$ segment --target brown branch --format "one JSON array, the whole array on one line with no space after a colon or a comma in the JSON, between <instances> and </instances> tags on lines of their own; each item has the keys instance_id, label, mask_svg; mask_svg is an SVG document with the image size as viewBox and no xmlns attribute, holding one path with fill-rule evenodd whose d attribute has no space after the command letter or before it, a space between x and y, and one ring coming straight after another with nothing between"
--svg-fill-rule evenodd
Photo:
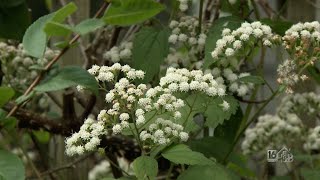
<instances>
[{"instance_id":1,"label":"brown branch","mask_svg":"<svg viewBox=\"0 0 320 180\"><path fill-rule=\"evenodd\" d=\"M88 103L87 101L87 105L81 115L80 118L80 119L84 120L83 119L87 118L94 108L94 107L96 103L96 96L92 95L89 97Z\"/></svg>"},{"instance_id":2,"label":"brown branch","mask_svg":"<svg viewBox=\"0 0 320 180\"><path fill-rule=\"evenodd\" d=\"M67 46L61 50L59 54L55 57L46 65L44 69L36 78L33 82L24 93L23 95L25 96L29 95L34 88L36 86L37 86L44 76L59 59L69 50L71 45L75 43L80 37L80 34L77 34L69 41L68 46ZM94 17L99 17L103 12L105 10L109 3L103 3L103 4ZM9 117L13 115L18 109L21 105L22 103L15 105L8 114L7 117Z\"/></svg>"},{"instance_id":3,"label":"brown branch","mask_svg":"<svg viewBox=\"0 0 320 180\"><path fill-rule=\"evenodd\" d=\"M69 163L59 167L57 167L53 169L43 172L40 174L41 176L42 177L55 173L62 170L71 168L75 168L75 165L86 159L92 155L94 153L89 153L91 154L88 154L84 156L80 157L72 162Z\"/></svg>"}]
</instances>

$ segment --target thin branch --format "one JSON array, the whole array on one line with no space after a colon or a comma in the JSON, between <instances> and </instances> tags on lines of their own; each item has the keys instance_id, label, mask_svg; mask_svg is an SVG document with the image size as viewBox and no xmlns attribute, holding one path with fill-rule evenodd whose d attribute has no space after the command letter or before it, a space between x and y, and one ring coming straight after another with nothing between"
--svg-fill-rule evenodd
<instances>
[{"instance_id":1,"label":"thin branch","mask_svg":"<svg viewBox=\"0 0 320 180\"><path fill-rule=\"evenodd\" d=\"M74 36L74 38L69 41L68 46L67 46L61 50L59 54L52 59L45 67L43 71L39 74L33 82L24 93L23 95L25 96L29 95L34 88L35 87L38 85L44 76L59 59L69 50L71 45L75 43L80 37L80 34L78 34ZM103 3L103 4L94 17L99 17L103 12L105 10L109 3ZM8 114L7 117L9 117L13 115L18 109L21 105L22 103L15 105Z\"/></svg>"},{"instance_id":2,"label":"thin branch","mask_svg":"<svg viewBox=\"0 0 320 180\"><path fill-rule=\"evenodd\" d=\"M42 177L47 176L49 175L65 169L75 168L75 165L86 159L92 155L94 153L90 153L75 160L74 161L59 167L54 168L50 170L43 172L39 175Z\"/></svg>"}]
</instances>

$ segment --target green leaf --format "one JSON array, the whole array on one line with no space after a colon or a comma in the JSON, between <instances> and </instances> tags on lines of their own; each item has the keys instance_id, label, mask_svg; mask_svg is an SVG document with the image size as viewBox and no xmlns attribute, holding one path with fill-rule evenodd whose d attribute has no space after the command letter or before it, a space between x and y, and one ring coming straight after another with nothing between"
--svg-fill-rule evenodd
<instances>
[{"instance_id":1,"label":"green leaf","mask_svg":"<svg viewBox=\"0 0 320 180\"><path fill-rule=\"evenodd\" d=\"M241 179L237 177L229 171L222 166L218 164L214 164L210 165L201 165L191 166L178 177L178 180L194 180L198 179L205 180L237 180Z\"/></svg>"},{"instance_id":2,"label":"green leaf","mask_svg":"<svg viewBox=\"0 0 320 180\"><path fill-rule=\"evenodd\" d=\"M307 180L319 180L320 178L320 171L318 170L314 170L303 168L302 170L301 168L301 173L303 178Z\"/></svg>"},{"instance_id":3,"label":"green leaf","mask_svg":"<svg viewBox=\"0 0 320 180\"><path fill-rule=\"evenodd\" d=\"M282 36L286 33L285 32L294 24L292 22L286 21L279 19L272 20L268 18L266 18L261 20L261 23L268 25L271 27L272 31Z\"/></svg>"},{"instance_id":4,"label":"green leaf","mask_svg":"<svg viewBox=\"0 0 320 180\"><path fill-rule=\"evenodd\" d=\"M28 95L22 95L18 97L15 101L17 104L20 104L30 99L34 96L35 96L35 91L31 91Z\"/></svg>"},{"instance_id":5,"label":"green leaf","mask_svg":"<svg viewBox=\"0 0 320 180\"><path fill-rule=\"evenodd\" d=\"M145 78L144 78L143 82L150 82L153 78L160 70L160 66L164 61L168 54L169 50L168 38L169 36L169 31L166 29L144 28L139 32L135 36L133 43L132 58L133 68L140 69L146 72Z\"/></svg>"},{"instance_id":6,"label":"green leaf","mask_svg":"<svg viewBox=\"0 0 320 180\"><path fill-rule=\"evenodd\" d=\"M20 3L15 6L7 6L6 8L0 7L0 38L11 39L21 40L26 30L31 22L31 17L26 3L22 2L23 3ZM16 1L12 1L12 3L18 2ZM1 3L3 3L2 0Z\"/></svg>"},{"instance_id":7,"label":"green leaf","mask_svg":"<svg viewBox=\"0 0 320 180\"><path fill-rule=\"evenodd\" d=\"M208 37L206 41L205 48L205 56L204 65L203 65L205 69L209 67L210 65L214 63L214 61L211 55L211 52L215 49L217 40L222 38L222 31L224 28L228 28L232 30L233 30L239 27L243 21L239 17L233 16L227 16L229 17L224 17L220 18L213 23L207 35Z\"/></svg>"},{"instance_id":8,"label":"green leaf","mask_svg":"<svg viewBox=\"0 0 320 180\"><path fill-rule=\"evenodd\" d=\"M139 157L133 161L133 169L135 173L135 174L139 180L148 179L154 179L155 176L156 178L158 171L158 164L156 160L155 159L148 156L141 156Z\"/></svg>"},{"instance_id":9,"label":"green leaf","mask_svg":"<svg viewBox=\"0 0 320 180\"><path fill-rule=\"evenodd\" d=\"M228 121L224 121L224 123L217 126L214 131L214 137L220 138L231 144L232 144L236 137L238 130L240 127L241 121L243 117L243 113L241 108L239 107L236 112L236 113L232 115Z\"/></svg>"},{"instance_id":10,"label":"green leaf","mask_svg":"<svg viewBox=\"0 0 320 180\"><path fill-rule=\"evenodd\" d=\"M25 178L25 171L24 166L21 160L15 155L9 152L4 150L0 150L0 175L6 180L24 180Z\"/></svg>"},{"instance_id":11,"label":"green leaf","mask_svg":"<svg viewBox=\"0 0 320 180\"><path fill-rule=\"evenodd\" d=\"M192 150L203 153L206 157L213 157L219 162L223 162L224 159L232 147L231 144L220 138L212 137L206 137L204 138L195 140L191 140L188 144ZM211 148L214 147L216 148Z\"/></svg>"},{"instance_id":12,"label":"green leaf","mask_svg":"<svg viewBox=\"0 0 320 180\"><path fill-rule=\"evenodd\" d=\"M66 36L70 35L73 31L72 27L69 26L64 24L53 22L49 22L45 25L44 30L47 36Z\"/></svg>"},{"instance_id":13,"label":"green leaf","mask_svg":"<svg viewBox=\"0 0 320 180\"><path fill-rule=\"evenodd\" d=\"M0 125L8 130L14 129L16 126L17 122L16 118L12 117L8 117L7 119L6 115L7 117L7 112L2 109L0 109Z\"/></svg>"},{"instance_id":14,"label":"green leaf","mask_svg":"<svg viewBox=\"0 0 320 180\"><path fill-rule=\"evenodd\" d=\"M206 118L205 126L206 125L212 128L216 128L219 124L222 124L225 120L229 120L231 116L231 115L235 114L238 108L239 104L237 100L232 96L231 96L228 95L221 98L219 97L216 98L211 101L210 102L204 114ZM230 108L228 110L224 111L221 106L221 105L223 102L223 100L229 103Z\"/></svg>"},{"instance_id":15,"label":"green leaf","mask_svg":"<svg viewBox=\"0 0 320 180\"><path fill-rule=\"evenodd\" d=\"M203 114L205 112L208 102L213 99L212 98L208 98L208 96L204 94L197 93L195 94L187 95L187 97L182 97L182 99L184 99L187 105L183 107L179 110L181 112L182 116L181 118L177 120L177 122L185 127L184 130L188 132L191 131L195 131L199 129L203 125L199 125L194 121L194 117L199 114Z\"/></svg>"},{"instance_id":16,"label":"green leaf","mask_svg":"<svg viewBox=\"0 0 320 180\"><path fill-rule=\"evenodd\" d=\"M215 163L213 161L207 158L201 153L193 151L186 145L182 144L179 144L169 148L163 152L162 151L162 156L166 159L177 164L197 165L202 165L211 164Z\"/></svg>"},{"instance_id":17,"label":"green leaf","mask_svg":"<svg viewBox=\"0 0 320 180\"><path fill-rule=\"evenodd\" d=\"M36 130L32 131L32 132L36 138L39 142L44 144L49 142L50 138L50 133L49 133L45 131L41 131L43 130L35 131Z\"/></svg>"},{"instance_id":18,"label":"green leaf","mask_svg":"<svg viewBox=\"0 0 320 180\"><path fill-rule=\"evenodd\" d=\"M74 13L77 9L77 7L74 2L71 2L69 3L65 6L64 6L60 9L55 12L53 17L52 20L52 21L60 23L64 21L68 16Z\"/></svg>"},{"instance_id":19,"label":"green leaf","mask_svg":"<svg viewBox=\"0 0 320 180\"><path fill-rule=\"evenodd\" d=\"M34 57L41 58L43 55L45 51L48 37L44 31L45 26L48 22L53 21L59 23L60 23L65 20L65 18L71 14L77 9L74 3L69 3L69 4L63 7L57 11L53 13L44 16L35 21L27 30L23 38L23 46L26 51L29 55Z\"/></svg>"},{"instance_id":20,"label":"green leaf","mask_svg":"<svg viewBox=\"0 0 320 180\"><path fill-rule=\"evenodd\" d=\"M46 24L46 23L50 21L54 15L53 13L42 17L35 21L27 30L23 38L23 46L27 53L31 56L39 58L43 56L44 53L46 48L47 38L46 34L43 30Z\"/></svg>"},{"instance_id":21,"label":"green leaf","mask_svg":"<svg viewBox=\"0 0 320 180\"><path fill-rule=\"evenodd\" d=\"M246 76L242 77L237 80L238 81L245 83L252 83L257 85L261 85L265 84L265 80L260 76L253 76L249 75L251 76Z\"/></svg>"},{"instance_id":22,"label":"green leaf","mask_svg":"<svg viewBox=\"0 0 320 180\"><path fill-rule=\"evenodd\" d=\"M94 19L88 19L83 21L77 25L76 25L74 29L75 29L76 32L82 35L84 35L88 33L92 32L104 26L105 24L103 20L99 19L92 18Z\"/></svg>"},{"instance_id":23,"label":"green leaf","mask_svg":"<svg viewBox=\"0 0 320 180\"><path fill-rule=\"evenodd\" d=\"M4 106L14 95L15 93L13 89L9 87L0 87L0 107Z\"/></svg>"},{"instance_id":24,"label":"green leaf","mask_svg":"<svg viewBox=\"0 0 320 180\"><path fill-rule=\"evenodd\" d=\"M17 6L20 5L26 1L24 0L1 0L0 3L0 8L4 8Z\"/></svg>"},{"instance_id":25,"label":"green leaf","mask_svg":"<svg viewBox=\"0 0 320 180\"><path fill-rule=\"evenodd\" d=\"M97 95L98 91L98 85L96 79L85 70L80 67L74 66L68 66L63 68L56 74L56 75L50 78L46 81L35 87L36 92L37 91L44 92L61 90L70 87L78 85L80 85L88 89Z\"/></svg>"},{"instance_id":26,"label":"green leaf","mask_svg":"<svg viewBox=\"0 0 320 180\"><path fill-rule=\"evenodd\" d=\"M106 12L103 18L106 23L114 25L119 25L123 26L130 25L142 22L156 15L161 12L164 8L164 6L157 2L153 0L113 0L110 6Z\"/></svg>"}]
</instances>

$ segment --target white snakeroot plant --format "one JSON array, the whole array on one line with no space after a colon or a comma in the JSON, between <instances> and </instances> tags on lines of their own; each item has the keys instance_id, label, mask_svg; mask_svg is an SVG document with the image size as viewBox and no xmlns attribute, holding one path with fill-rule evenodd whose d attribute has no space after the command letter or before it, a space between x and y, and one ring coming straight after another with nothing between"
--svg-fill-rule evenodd
<instances>
[{"instance_id":1,"label":"white snakeroot plant","mask_svg":"<svg viewBox=\"0 0 320 180\"><path fill-rule=\"evenodd\" d=\"M140 70L136 70L127 65L121 65L117 63L111 66L99 66L95 65L87 71L103 84L108 83L113 84L113 89L108 90L108 92L105 96L105 101L109 108L100 111L96 121L91 118L86 119L79 132L75 133L70 137L66 139L66 153L71 156L76 154L80 154L97 149L100 143L102 136L110 134L120 134L127 130L135 135L137 140L141 147L156 147L160 145L168 145L173 142L184 142L188 140L189 134L184 131L184 127L176 122L182 115L178 110L185 106L184 100L176 97L175 94L180 93L201 93L211 97L217 96L222 97L226 95L226 87L222 81L215 80L211 73L204 74L201 70L176 69L172 67L168 68L165 76L160 79L159 85L149 89L145 84L134 85L135 80L144 78L144 72ZM224 111L228 111L230 106L227 101L223 101L221 107ZM165 120L161 118L153 119L156 117L164 114L169 118ZM155 123L148 124L153 121Z\"/></svg>"},{"instance_id":2,"label":"white snakeroot plant","mask_svg":"<svg viewBox=\"0 0 320 180\"><path fill-rule=\"evenodd\" d=\"M133 48L132 42L122 42L119 47L117 46L112 47L109 51L105 52L103 56L105 60L110 60L114 63L119 62L121 61L130 59L132 55L132 46Z\"/></svg>"}]
</instances>

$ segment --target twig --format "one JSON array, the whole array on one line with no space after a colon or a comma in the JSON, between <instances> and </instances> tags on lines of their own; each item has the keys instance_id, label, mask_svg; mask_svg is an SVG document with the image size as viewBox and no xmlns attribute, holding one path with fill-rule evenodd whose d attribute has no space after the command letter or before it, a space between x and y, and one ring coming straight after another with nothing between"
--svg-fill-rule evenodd
<instances>
[{"instance_id":1,"label":"twig","mask_svg":"<svg viewBox=\"0 0 320 180\"><path fill-rule=\"evenodd\" d=\"M77 34L74 38L69 41L68 46L67 46L61 50L59 54L52 59L45 67L43 71L39 74L33 82L24 93L23 95L25 96L29 95L34 88L36 86L37 86L44 76L57 61L69 50L71 45L75 43L80 37L80 34ZM101 15L108 5L110 3L103 3L103 4L96 14L95 13L95 18ZM13 115L18 109L21 105L22 103L15 105L8 114L7 117L9 117Z\"/></svg>"},{"instance_id":2,"label":"twig","mask_svg":"<svg viewBox=\"0 0 320 180\"><path fill-rule=\"evenodd\" d=\"M88 154L84 156L79 158L74 161L59 167L57 167L47 171L41 173L40 176L43 177L57 172L65 169L74 168L77 163L79 163L84 160L91 156L94 153L89 153L91 154Z\"/></svg>"}]
</instances>

